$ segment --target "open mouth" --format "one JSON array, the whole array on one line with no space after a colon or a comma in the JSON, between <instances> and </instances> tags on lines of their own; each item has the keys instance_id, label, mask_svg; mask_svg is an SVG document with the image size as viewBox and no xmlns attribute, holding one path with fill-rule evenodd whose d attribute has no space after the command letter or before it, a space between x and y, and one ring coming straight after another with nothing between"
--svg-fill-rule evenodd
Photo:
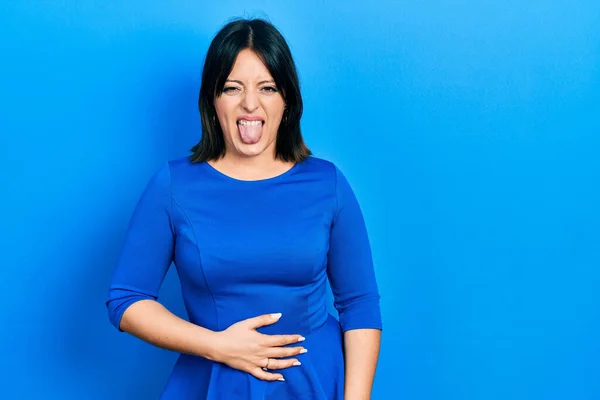
<instances>
[{"instance_id":1,"label":"open mouth","mask_svg":"<svg viewBox=\"0 0 600 400\"><path fill-rule=\"evenodd\" d=\"M262 120L249 120L241 119L237 121L238 126L239 125L250 126L255 126L264 125L264 121Z\"/></svg>"}]
</instances>

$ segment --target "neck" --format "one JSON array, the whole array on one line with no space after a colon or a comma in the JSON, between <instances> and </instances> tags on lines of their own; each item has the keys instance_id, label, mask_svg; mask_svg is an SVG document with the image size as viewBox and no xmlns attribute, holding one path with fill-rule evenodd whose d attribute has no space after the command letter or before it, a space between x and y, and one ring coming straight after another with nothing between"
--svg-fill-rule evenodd
<instances>
[{"instance_id":1,"label":"neck","mask_svg":"<svg viewBox=\"0 0 600 400\"><path fill-rule=\"evenodd\" d=\"M256 156L246 157L236 154L228 153L222 158L216 161L210 161L209 164L220 171L226 174L239 179L246 179L251 180L269 178L280 174L292 167L293 163L282 161L275 158L274 154L270 154L266 152Z\"/></svg>"}]
</instances>

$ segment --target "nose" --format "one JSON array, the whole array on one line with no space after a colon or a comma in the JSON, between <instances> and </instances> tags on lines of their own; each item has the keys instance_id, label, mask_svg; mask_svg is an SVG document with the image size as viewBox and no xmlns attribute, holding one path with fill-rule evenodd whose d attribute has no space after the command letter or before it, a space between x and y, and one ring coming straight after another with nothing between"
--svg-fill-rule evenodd
<instances>
[{"instance_id":1,"label":"nose","mask_svg":"<svg viewBox=\"0 0 600 400\"><path fill-rule=\"evenodd\" d=\"M241 104L243 108L249 112L251 112L257 109L258 107L258 99L256 95L250 90L249 90L244 93Z\"/></svg>"}]
</instances>

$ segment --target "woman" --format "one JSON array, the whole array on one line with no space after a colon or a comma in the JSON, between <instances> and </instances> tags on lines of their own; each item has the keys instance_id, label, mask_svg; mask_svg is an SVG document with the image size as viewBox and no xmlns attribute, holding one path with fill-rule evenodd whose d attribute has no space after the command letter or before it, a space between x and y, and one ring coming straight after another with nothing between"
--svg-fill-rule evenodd
<instances>
[{"instance_id":1,"label":"woman","mask_svg":"<svg viewBox=\"0 0 600 400\"><path fill-rule=\"evenodd\" d=\"M300 128L302 104L295 64L283 36L269 23L262 20L237 20L226 25L213 39L205 59L199 101L202 124L202 138L189 157L168 162L153 176L135 208L109 291L107 305L111 322L118 328L152 344L181 353L164 390L162 399L271 399L369 399L378 356L381 325L378 294L367 233L359 205L345 177L333 163L312 156L302 139ZM172 260L179 274L189 322L174 316L156 301L160 286ZM339 322L327 312L326 281L330 282L340 316Z\"/></svg>"}]
</instances>

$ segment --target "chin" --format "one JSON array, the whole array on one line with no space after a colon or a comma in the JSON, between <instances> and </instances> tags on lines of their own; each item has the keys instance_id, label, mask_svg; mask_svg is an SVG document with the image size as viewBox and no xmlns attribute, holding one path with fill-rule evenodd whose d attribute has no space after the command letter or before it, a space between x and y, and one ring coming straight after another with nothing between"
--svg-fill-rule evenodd
<instances>
[{"instance_id":1,"label":"chin","mask_svg":"<svg viewBox=\"0 0 600 400\"><path fill-rule=\"evenodd\" d=\"M276 141L276 137L271 140L266 136L262 136L258 142L253 144L249 144L245 143L238 138L234 138L234 146L236 151L240 156L247 157L251 157L258 156L266 152L275 151Z\"/></svg>"},{"instance_id":2,"label":"chin","mask_svg":"<svg viewBox=\"0 0 600 400\"><path fill-rule=\"evenodd\" d=\"M237 152L242 156L248 157L252 157L260 155L267 150L266 146L260 142L252 145L248 145L243 143L238 144L237 148Z\"/></svg>"}]
</instances>

